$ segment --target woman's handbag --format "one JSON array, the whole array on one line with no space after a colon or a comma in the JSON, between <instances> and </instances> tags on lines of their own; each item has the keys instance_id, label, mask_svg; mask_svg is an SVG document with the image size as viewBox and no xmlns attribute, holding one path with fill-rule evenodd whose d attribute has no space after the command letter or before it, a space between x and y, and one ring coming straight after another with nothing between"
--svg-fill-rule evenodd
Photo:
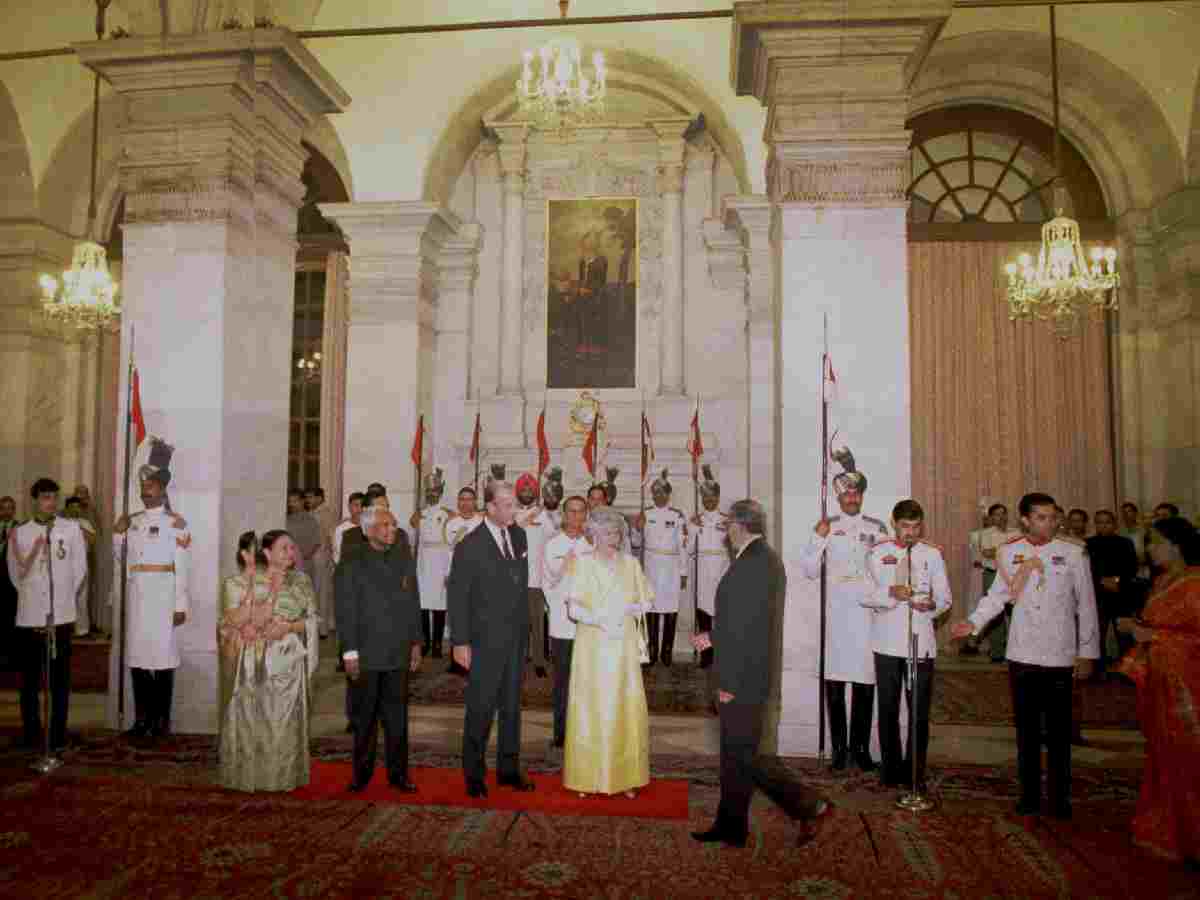
<instances>
[{"instance_id":1,"label":"woman's handbag","mask_svg":"<svg viewBox=\"0 0 1200 900\"><path fill-rule=\"evenodd\" d=\"M648 644L647 627L644 613L638 615L637 620L637 634L639 657L639 662L644 665L649 665L650 659Z\"/></svg>"}]
</instances>

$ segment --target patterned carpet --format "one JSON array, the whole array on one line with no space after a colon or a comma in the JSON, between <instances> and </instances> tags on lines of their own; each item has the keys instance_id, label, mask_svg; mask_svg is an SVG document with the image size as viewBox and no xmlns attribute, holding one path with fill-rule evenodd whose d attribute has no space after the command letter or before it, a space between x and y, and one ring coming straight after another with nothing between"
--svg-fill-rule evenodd
<instances>
[{"instance_id":1,"label":"patterned carpet","mask_svg":"<svg viewBox=\"0 0 1200 900\"><path fill-rule=\"evenodd\" d=\"M151 751L130 750L113 737L94 735L54 777L28 777L16 755L0 756L0 895L18 897L133 897L528 898L852 898L1196 897L1195 875L1144 857L1129 846L1126 825L1137 792L1136 774L1090 770L1077 774L1074 821L1019 819L1012 814L1014 773L1002 768L948 767L931 774L938 809L918 817L898 811L873 777L837 778L799 763L794 767L836 804L815 843L797 848L795 826L774 808L757 799L750 845L744 852L698 845L687 834L708 824L717 804L715 760L655 758L655 777L689 778L689 822L630 818L595 818L238 794L214 788L211 739L181 738ZM320 758L342 756L345 742L326 738L314 748ZM426 766L450 761L417 747L413 761Z\"/></svg>"}]
</instances>

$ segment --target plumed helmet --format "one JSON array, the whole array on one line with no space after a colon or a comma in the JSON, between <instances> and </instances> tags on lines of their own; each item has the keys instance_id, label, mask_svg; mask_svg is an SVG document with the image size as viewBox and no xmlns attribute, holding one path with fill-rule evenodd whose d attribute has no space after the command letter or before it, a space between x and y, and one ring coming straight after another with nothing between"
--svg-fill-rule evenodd
<instances>
[{"instance_id":1,"label":"plumed helmet","mask_svg":"<svg viewBox=\"0 0 1200 900\"><path fill-rule=\"evenodd\" d=\"M138 474L139 480L154 480L161 484L164 489L169 485L171 478L171 473L169 468L174 448L158 437L151 436L148 462L140 468Z\"/></svg>"},{"instance_id":2,"label":"plumed helmet","mask_svg":"<svg viewBox=\"0 0 1200 900\"><path fill-rule=\"evenodd\" d=\"M561 467L551 466L543 473L542 494L543 502L550 503L561 503L564 496L563 475Z\"/></svg>"},{"instance_id":3,"label":"plumed helmet","mask_svg":"<svg viewBox=\"0 0 1200 900\"><path fill-rule=\"evenodd\" d=\"M434 466L432 470L426 474L424 481L424 488L427 496L433 498L432 502L436 502L442 496L445 487L444 472L443 468L439 466Z\"/></svg>"},{"instance_id":4,"label":"plumed helmet","mask_svg":"<svg viewBox=\"0 0 1200 900\"><path fill-rule=\"evenodd\" d=\"M832 449L831 454L832 459L842 467L843 471L833 479L834 492L839 496L850 490L856 490L861 493L867 491L867 478L862 472L858 471L855 459L848 447L843 447Z\"/></svg>"},{"instance_id":5,"label":"plumed helmet","mask_svg":"<svg viewBox=\"0 0 1200 900\"><path fill-rule=\"evenodd\" d=\"M699 490L702 496L708 498L720 496L721 490L719 482L714 478L710 464L703 464L701 467L702 479L699 484Z\"/></svg>"},{"instance_id":6,"label":"plumed helmet","mask_svg":"<svg viewBox=\"0 0 1200 900\"><path fill-rule=\"evenodd\" d=\"M615 501L617 494L616 480L619 473L619 468L614 466L606 466L606 479L603 483L605 490L608 505L612 505Z\"/></svg>"},{"instance_id":7,"label":"plumed helmet","mask_svg":"<svg viewBox=\"0 0 1200 900\"><path fill-rule=\"evenodd\" d=\"M662 492L668 495L672 494L672 487L669 481L669 470L664 467L658 477L653 480L651 487L651 492Z\"/></svg>"}]
</instances>

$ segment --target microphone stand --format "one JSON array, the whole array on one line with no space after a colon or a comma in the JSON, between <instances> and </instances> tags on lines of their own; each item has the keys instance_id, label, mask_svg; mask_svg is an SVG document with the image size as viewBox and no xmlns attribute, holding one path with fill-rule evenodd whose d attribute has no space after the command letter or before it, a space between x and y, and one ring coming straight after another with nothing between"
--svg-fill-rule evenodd
<instances>
[{"instance_id":1,"label":"microphone stand","mask_svg":"<svg viewBox=\"0 0 1200 900\"><path fill-rule=\"evenodd\" d=\"M47 568L49 591L49 608L46 621L46 648L44 678L43 711L43 754L30 766L33 770L43 775L51 773L62 765L63 761L53 753L50 736L50 721L52 710L51 696L52 678L51 671L53 660L57 657L56 634L56 625L54 612L53 547L51 536L53 525L53 519L46 525L46 540Z\"/></svg>"},{"instance_id":2,"label":"microphone stand","mask_svg":"<svg viewBox=\"0 0 1200 900\"><path fill-rule=\"evenodd\" d=\"M918 772L917 759L919 754L917 729L919 694L918 662L919 638L914 629L914 616L912 588L912 544L907 545L907 584L910 589L907 619L909 654L908 735L911 760L911 789L900 796L895 803L897 807L913 812L923 812L932 809L934 804L922 794L918 780Z\"/></svg>"}]
</instances>

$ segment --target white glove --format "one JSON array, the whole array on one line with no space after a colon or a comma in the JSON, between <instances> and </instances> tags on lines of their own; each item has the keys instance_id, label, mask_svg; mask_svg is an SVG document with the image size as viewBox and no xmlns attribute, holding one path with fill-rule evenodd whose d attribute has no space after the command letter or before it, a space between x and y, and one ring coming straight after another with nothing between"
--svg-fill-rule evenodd
<instances>
[{"instance_id":1,"label":"white glove","mask_svg":"<svg viewBox=\"0 0 1200 900\"><path fill-rule=\"evenodd\" d=\"M625 609L625 615L636 618L642 614L644 610L643 606L639 603L629 603Z\"/></svg>"},{"instance_id":2,"label":"white glove","mask_svg":"<svg viewBox=\"0 0 1200 900\"><path fill-rule=\"evenodd\" d=\"M577 602L569 602L568 607L568 614L571 619L581 624L595 626L603 627L599 617Z\"/></svg>"}]
</instances>

